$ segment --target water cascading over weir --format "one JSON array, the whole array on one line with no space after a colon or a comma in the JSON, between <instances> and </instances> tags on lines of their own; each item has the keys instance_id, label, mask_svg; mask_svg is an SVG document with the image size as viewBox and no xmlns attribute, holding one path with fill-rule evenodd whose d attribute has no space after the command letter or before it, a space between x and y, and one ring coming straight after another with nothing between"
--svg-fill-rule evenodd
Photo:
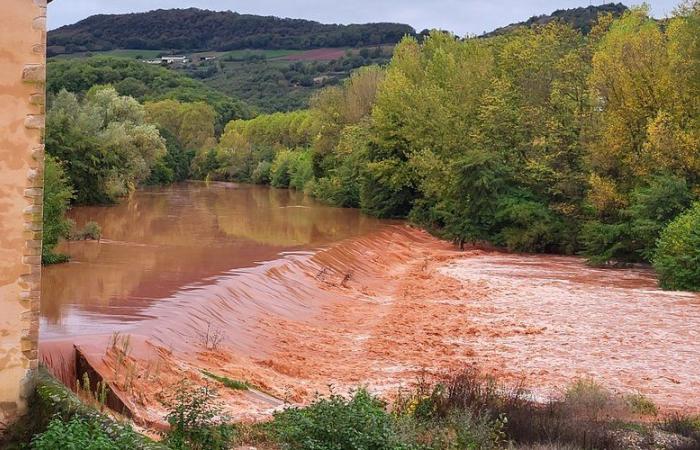
<instances>
[{"instance_id":1,"label":"water cascading over weir","mask_svg":"<svg viewBox=\"0 0 700 450\"><path fill-rule=\"evenodd\" d=\"M27 401L34 388L35 373L38 367L38 348L41 269L41 237L42 227L44 131L46 60L46 18L47 0L3 0L0 18L0 431L27 411Z\"/></svg>"}]
</instances>

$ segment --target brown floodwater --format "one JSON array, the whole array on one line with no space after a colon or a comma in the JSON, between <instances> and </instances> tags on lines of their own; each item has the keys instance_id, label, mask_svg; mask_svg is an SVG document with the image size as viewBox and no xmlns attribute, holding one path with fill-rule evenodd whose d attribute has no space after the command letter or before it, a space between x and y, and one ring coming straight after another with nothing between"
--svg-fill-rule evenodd
<instances>
[{"instance_id":1,"label":"brown floodwater","mask_svg":"<svg viewBox=\"0 0 700 450\"><path fill-rule=\"evenodd\" d=\"M357 210L326 207L296 191L225 183L187 183L165 188L157 188L137 191L131 198L115 206L74 208L69 215L80 226L95 220L102 228L101 242L66 242L59 249L71 256L71 263L44 268L41 313L41 335L43 339L112 332L132 328L137 322L153 318L152 307L185 292L216 284L218 280L235 275L239 269L255 267L270 261L308 253L342 240L360 236L391 223L363 216Z\"/></svg>"},{"instance_id":2,"label":"brown floodwater","mask_svg":"<svg viewBox=\"0 0 700 450\"><path fill-rule=\"evenodd\" d=\"M700 294L660 291L651 269L606 270L588 267L581 258L546 255L525 255L473 249L465 252L403 223L371 219L354 210L328 208L296 192L244 185L191 183L167 188L141 191L117 207L77 208L71 213L79 225L93 219L103 226L102 242L71 242L62 248L74 258L71 263L47 268L43 277L41 358L63 382L74 383L78 369L73 366L75 347L139 422L157 429L166 413L160 400L183 380L196 384L209 383L202 370L249 382L259 390L242 391L219 388L229 414L238 420L260 420L282 406L282 399L299 404L309 402L319 393L346 392L361 385L387 398L421 378L430 380L472 365L508 383L525 384L537 398L558 395L577 378L592 378L620 393L640 392L666 410L700 411ZM121 332L128 345L117 344L113 331Z\"/></svg>"}]
</instances>

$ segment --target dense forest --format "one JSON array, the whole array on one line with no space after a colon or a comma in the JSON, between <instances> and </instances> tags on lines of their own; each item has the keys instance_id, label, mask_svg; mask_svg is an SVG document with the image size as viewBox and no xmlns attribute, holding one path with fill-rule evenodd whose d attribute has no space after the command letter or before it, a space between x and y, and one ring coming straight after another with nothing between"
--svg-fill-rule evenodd
<instances>
[{"instance_id":1,"label":"dense forest","mask_svg":"<svg viewBox=\"0 0 700 450\"><path fill-rule=\"evenodd\" d=\"M356 207L377 217L403 217L459 244L484 241L516 251L585 254L592 264L654 263L665 288L700 289L700 203L700 6L695 1L662 25L649 17L646 8L636 8L619 17L603 14L587 35L560 20L492 37L461 39L437 30L423 39L407 36L396 48L390 65L362 67L341 85L327 87L312 97L309 109L247 118L244 113L221 129L221 114L205 95L188 98L167 93L183 80L165 69L153 68L154 79L133 73L127 85L147 85L145 92L125 90L123 76L80 77L82 70L101 72L102 65L50 63L50 90L74 90L79 96L62 91L50 102L47 152L58 161L59 176L73 186L74 202L112 202L142 183L159 183L188 178L246 181L302 190L333 206ZM131 156L124 127L136 127L148 150L140 159ZM90 157L87 149L111 156L113 163ZM98 185L88 190L100 198L85 198L85 180ZM87 119L102 107L100 125ZM85 89L93 83L113 83L114 87ZM149 127L155 127L162 145L158 145ZM124 125L124 107L133 115ZM161 77L173 76L164 89ZM145 161L131 168L125 161ZM145 102L140 112L134 97Z\"/></svg>"},{"instance_id":2,"label":"dense forest","mask_svg":"<svg viewBox=\"0 0 700 450\"><path fill-rule=\"evenodd\" d=\"M91 86L89 77L83 77L77 90L71 78L81 77L83 73L98 70L101 74L96 83L113 83L120 93L135 96L140 101L147 91L150 96L159 96L166 83L159 83L156 87L148 80L144 83L135 83L133 73L138 65L100 59L105 56L122 57L138 60L181 50L192 58L186 65L175 65L170 68L204 83L226 95L245 102L250 106L253 114L295 110L309 107L309 100L320 89L341 82L349 77L351 71L372 64L386 65L391 57L394 44L404 35L414 35L413 30L407 30L392 38L389 45L367 45L377 39L352 42L362 46L334 52L333 59L299 55L302 51L293 48L310 49L316 45L307 41L302 45L290 44L290 48L270 50L251 48L214 53L215 47L207 48L208 61L191 53L194 49L173 48L162 44L154 50L123 49L129 42L104 46L72 46L68 50L81 52L53 58L55 70L51 77L54 92L64 87L71 91L83 91ZM521 26L537 26L554 21L562 21L587 34L594 24L598 13L605 12L618 16L627 9L622 5L609 4L557 11L497 30L493 34L508 33ZM191 27L181 31L188 36L203 32L188 20L206 14L226 16L233 13L213 13L196 10L171 10L127 16L129 21L134 21L143 28L134 30L130 36L142 39L144 30L151 32L166 27L173 21L179 21L179 27ZM68 62L58 58L69 57L99 60L88 63L92 68L71 67L85 62ZM102 16L101 21L109 22L105 28L114 27L124 16ZM72 33L85 34L83 22L92 22L91 18L70 27ZM225 119L219 125L219 131L231 117L218 104L217 109ZM154 78L156 71L146 68L143 77ZM122 48L106 52L85 52L84 50L109 50L116 46ZM267 31L274 33L279 24L275 21ZM426 30L416 36L419 41L430 33ZM65 30L51 31L51 37L62 34ZM54 47L54 52L64 52L65 48ZM177 94L179 98L188 101L193 99ZM198 99L211 101L211 93L207 98ZM140 22L140 18L145 18L147 22ZM296 54L296 58L284 58ZM181 78L177 85L185 83Z\"/></svg>"},{"instance_id":3,"label":"dense forest","mask_svg":"<svg viewBox=\"0 0 700 450\"><path fill-rule=\"evenodd\" d=\"M698 5L680 10L663 28L640 7L617 19L605 14L587 36L568 25L556 22L487 39L460 39L436 31L421 43L409 36L400 43L388 68L363 68L341 87L328 88L314 98L310 110L230 122L217 147L197 155L194 162L197 173L210 178L250 181L300 189L337 206L359 207L370 214L382 217L404 217L458 243L486 241L514 250L531 252L584 253L594 264L655 262L666 288L700 288L699 237L700 206L691 207L700 197L700 9Z\"/></svg>"},{"instance_id":4,"label":"dense forest","mask_svg":"<svg viewBox=\"0 0 700 450\"><path fill-rule=\"evenodd\" d=\"M526 21L516 23L503 27L497 29L483 36L490 37L508 33L513 31L519 27L525 27L542 26L554 21L562 22L571 26L585 35L589 33L596 21L599 14L610 14L617 18L629 9L621 3L610 3L601 5L557 10L547 15L534 16Z\"/></svg>"},{"instance_id":5,"label":"dense forest","mask_svg":"<svg viewBox=\"0 0 700 450\"><path fill-rule=\"evenodd\" d=\"M415 30L408 25L389 23L343 25L323 24L313 21L241 14L229 11L219 12L191 8L187 9L158 10L149 12L119 15L95 15L74 24L51 31L48 37L49 55L87 51L104 51L118 48L190 51L205 50L227 51L237 49L303 49L327 47L357 47L396 43L406 35L415 35Z\"/></svg>"}]
</instances>

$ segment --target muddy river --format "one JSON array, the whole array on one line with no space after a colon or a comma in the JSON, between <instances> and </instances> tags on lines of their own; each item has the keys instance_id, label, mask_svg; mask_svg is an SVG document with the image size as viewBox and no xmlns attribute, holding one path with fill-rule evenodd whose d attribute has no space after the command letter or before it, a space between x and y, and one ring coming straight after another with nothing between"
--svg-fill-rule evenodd
<instances>
[{"instance_id":1,"label":"muddy river","mask_svg":"<svg viewBox=\"0 0 700 450\"><path fill-rule=\"evenodd\" d=\"M63 245L72 262L45 269L41 315L41 358L66 383L76 380L75 354L105 380L130 414L148 426L159 426L165 414L159 399L183 380L193 384L210 383L203 371L247 382L256 389L241 391L219 388L231 416L240 420L266 418L285 401L304 405L319 393L346 392L360 385L387 397L421 377L439 376L472 365L505 381L527 385L537 397L557 395L577 378L592 378L619 393L641 392L665 410L700 410L700 294L659 291L651 269L607 270L589 268L581 258L543 255L522 255L474 249L462 252L424 232L397 222L373 220L354 210L328 208L292 191L242 185L193 183L168 188L140 191L119 206L75 209L72 214L78 225L94 219L103 226L101 242L74 242Z\"/></svg>"},{"instance_id":2,"label":"muddy river","mask_svg":"<svg viewBox=\"0 0 700 450\"><path fill-rule=\"evenodd\" d=\"M389 224L360 214L357 210L326 207L295 191L256 186L219 183L189 183L170 187L137 191L130 200L111 207L81 207L71 210L71 218L80 226L95 220L102 228L103 236L100 242L65 242L60 249L71 256L71 263L44 268L41 314L41 335L43 339L109 332L128 329L136 322L152 317L151 307L158 302L165 302L177 293L216 283L217 279L229 276L239 269L257 266L269 261L317 250L339 241L376 231Z\"/></svg>"}]
</instances>

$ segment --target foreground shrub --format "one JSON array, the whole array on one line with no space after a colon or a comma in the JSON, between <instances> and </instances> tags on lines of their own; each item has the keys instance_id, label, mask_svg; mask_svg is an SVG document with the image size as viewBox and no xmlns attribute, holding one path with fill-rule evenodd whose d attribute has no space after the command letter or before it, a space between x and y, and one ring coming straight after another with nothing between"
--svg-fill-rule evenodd
<instances>
[{"instance_id":1,"label":"foreground shrub","mask_svg":"<svg viewBox=\"0 0 700 450\"><path fill-rule=\"evenodd\" d=\"M686 437L695 441L698 446L695 448L700 448L700 416L689 416L675 415L666 419L662 427L666 431Z\"/></svg>"},{"instance_id":2,"label":"foreground shrub","mask_svg":"<svg viewBox=\"0 0 700 450\"><path fill-rule=\"evenodd\" d=\"M419 443L432 449L473 448L503 448L510 444L526 445L541 444L557 444L557 448L569 446L586 449L602 448L611 449L618 448L611 434L610 420L623 416L618 406L625 403L592 381L584 381L574 384L563 397L544 403L534 401L528 392L519 387L512 388L499 384L492 378L482 375L474 369L467 369L451 377L431 389L424 387L415 394L398 402L398 415L411 416L423 424L425 430Z\"/></svg>"},{"instance_id":3,"label":"foreground shrub","mask_svg":"<svg viewBox=\"0 0 700 450\"><path fill-rule=\"evenodd\" d=\"M399 437L400 441L404 443L404 448L433 450L470 449L479 449L484 450L504 448L507 444L503 430L506 419L502 418L493 420L487 415L476 415L468 410L450 412L446 417L430 419L422 418L417 415L405 415L397 416L395 420L395 428Z\"/></svg>"},{"instance_id":4,"label":"foreground shrub","mask_svg":"<svg viewBox=\"0 0 700 450\"><path fill-rule=\"evenodd\" d=\"M696 203L692 208L671 222L661 234L654 258L654 267L658 273L661 286L665 289L678 290L700 291L700 203Z\"/></svg>"},{"instance_id":5,"label":"foreground shrub","mask_svg":"<svg viewBox=\"0 0 700 450\"><path fill-rule=\"evenodd\" d=\"M229 448L234 436L233 427L227 423L228 419L222 412L220 405L216 402L216 394L208 387L193 389L186 385L180 384L175 395L170 399L169 412L166 419L170 426L170 430L165 434L163 442L170 448L174 450L225 450Z\"/></svg>"},{"instance_id":6,"label":"foreground shrub","mask_svg":"<svg viewBox=\"0 0 700 450\"><path fill-rule=\"evenodd\" d=\"M386 412L384 403L371 395L362 388L349 399L336 395L321 399L306 408L290 408L276 415L270 426L275 440L289 449L340 450L363 449L371 449L375 450L404 448L399 442L393 428L391 416Z\"/></svg>"},{"instance_id":7,"label":"foreground shrub","mask_svg":"<svg viewBox=\"0 0 700 450\"><path fill-rule=\"evenodd\" d=\"M137 447L136 434L127 430L115 438L110 437L101 427L99 423L90 421L77 417L72 418L69 422L64 422L60 417L56 417L50 422L46 431L32 439L31 448L36 450L129 450Z\"/></svg>"}]
</instances>

